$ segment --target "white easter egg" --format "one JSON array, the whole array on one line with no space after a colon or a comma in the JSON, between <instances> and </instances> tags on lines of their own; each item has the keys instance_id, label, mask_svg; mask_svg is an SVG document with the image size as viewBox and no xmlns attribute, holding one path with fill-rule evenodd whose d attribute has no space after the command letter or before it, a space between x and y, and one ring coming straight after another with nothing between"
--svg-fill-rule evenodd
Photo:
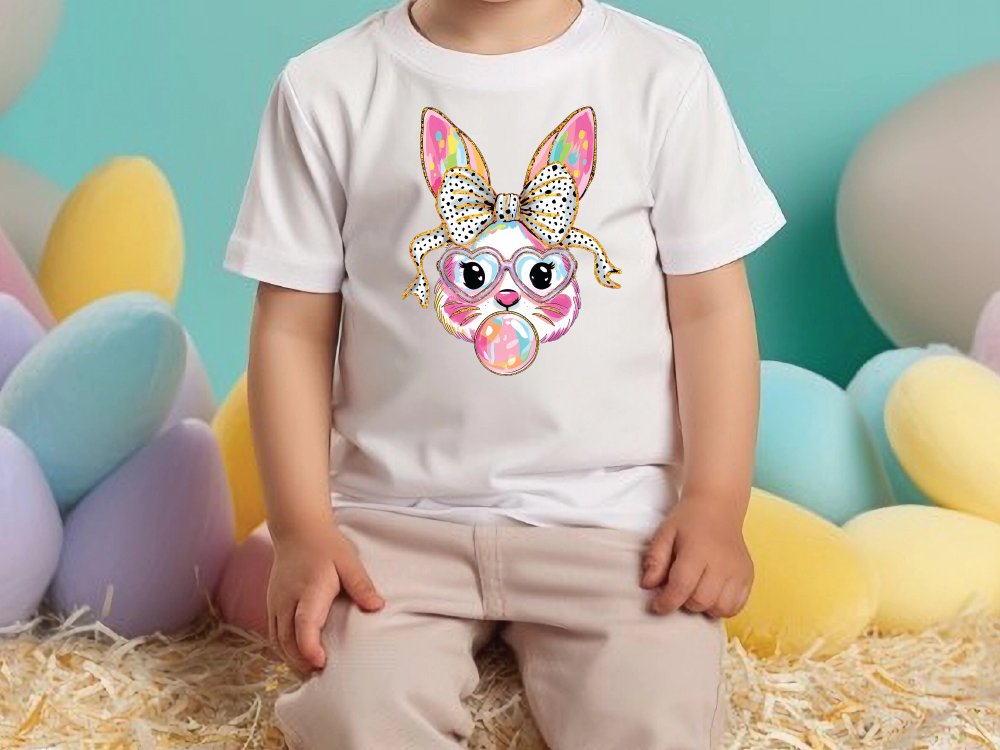
<instances>
[{"instance_id":1,"label":"white easter egg","mask_svg":"<svg viewBox=\"0 0 1000 750\"><path fill-rule=\"evenodd\" d=\"M37 274L50 229L68 194L65 190L47 178L30 169L0 155L0 223L14 247L32 273Z\"/></svg>"},{"instance_id":2,"label":"white easter egg","mask_svg":"<svg viewBox=\"0 0 1000 750\"><path fill-rule=\"evenodd\" d=\"M30 618L37 608L57 568L63 536L63 528L56 502L32 451L9 430L0 426L0 627Z\"/></svg>"},{"instance_id":3,"label":"white easter egg","mask_svg":"<svg viewBox=\"0 0 1000 750\"><path fill-rule=\"evenodd\" d=\"M1000 62L972 70L935 86L887 118L866 137L846 169L839 194L837 224L843 256L854 285L873 318L896 344L902 347L941 342L968 351L980 309L1000 286L1000 217L995 196L1000 195Z\"/></svg>"},{"instance_id":4,"label":"white easter egg","mask_svg":"<svg viewBox=\"0 0 1000 750\"><path fill-rule=\"evenodd\" d=\"M64 6L62 0L0 0L0 113L4 112L32 80L47 56Z\"/></svg>"}]
</instances>

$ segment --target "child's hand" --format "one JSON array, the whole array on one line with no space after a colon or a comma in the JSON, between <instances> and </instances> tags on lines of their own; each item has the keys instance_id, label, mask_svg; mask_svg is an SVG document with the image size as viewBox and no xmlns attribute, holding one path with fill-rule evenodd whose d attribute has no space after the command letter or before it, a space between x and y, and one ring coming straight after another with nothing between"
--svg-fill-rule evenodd
<instances>
[{"instance_id":1,"label":"child's hand","mask_svg":"<svg viewBox=\"0 0 1000 750\"><path fill-rule=\"evenodd\" d=\"M663 586L653 599L651 610L664 616L680 607L713 617L731 617L740 611L747 601L754 576L753 564L742 535L742 518L731 509L733 505L711 498L685 497L670 512L654 536L643 562L642 587L650 589Z\"/></svg>"},{"instance_id":2,"label":"child's hand","mask_svg":"<svg viewBox=\"0 0 1000 750\"><path fill-rule=\"evenodd\" d=\"M351 543L336 527L332 525L319 531L285 537L275 543L275 556L267 593L270 636L289 665L302 674L324 667L326 655L321 644L320 635L334 599L343 590L362 610L373 612L381 609L384 605Z\"/></svg>"}]
</instances>

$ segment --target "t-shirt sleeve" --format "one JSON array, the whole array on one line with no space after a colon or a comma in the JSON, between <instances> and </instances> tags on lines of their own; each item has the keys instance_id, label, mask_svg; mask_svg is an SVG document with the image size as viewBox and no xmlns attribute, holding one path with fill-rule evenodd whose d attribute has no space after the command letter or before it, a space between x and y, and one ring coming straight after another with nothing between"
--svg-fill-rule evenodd
<instances>
[{"instance_id":1,"label":"t-shirt sleeve","mask_svg":"<svg viewBox=\"0 0 1000 750\"><path fill-rule=\"evenodd\" d=\"M761 246L784 225L785 219L774 196L765 183L749 153L731 113L722 88L705 57L683 94L666 132L652 170L653 203L651 221L657 243L661 267L666 274L682 275L707 271L740 259Z\"/></svg>"},{"instance_id":2,"label":"t-shirt sleeve","mask_svg":"<svg viewBox=\"0 0 1000 750\"><path fill-rule=\"evenodd\" d=\"M330 159L299 102L286 68L274 85L262 120L252 165L235 226L228 244L223 265L229 271L264 282L302 291L326 293L339 291L344 277L344 262L341 230L346 202L343 188Z\"/></svg>"}]
</instances>

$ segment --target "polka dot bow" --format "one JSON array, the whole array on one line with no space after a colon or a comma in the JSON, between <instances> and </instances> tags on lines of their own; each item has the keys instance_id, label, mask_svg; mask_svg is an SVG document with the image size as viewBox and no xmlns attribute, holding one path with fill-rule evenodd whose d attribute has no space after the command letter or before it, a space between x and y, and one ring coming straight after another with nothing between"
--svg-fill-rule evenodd
<instances>
[{"instance_id":1,"label":"polka dot bow","mask_svg":"<svg viewBox=\"0 0 1000 750\"><path fill-rule=\"evenodd\" d=\"M495 194L490 185L474 170L461 167L451 169L445 174L437 198L437 208L452 242L461 245L469 244L486 226L498 221L519 221L549 246L559 244L571 229L577 211L578 201L575 181L566 166L560 163L551 163L539 172L525 187L521 194Z\"/></svg>"}]
</instances>

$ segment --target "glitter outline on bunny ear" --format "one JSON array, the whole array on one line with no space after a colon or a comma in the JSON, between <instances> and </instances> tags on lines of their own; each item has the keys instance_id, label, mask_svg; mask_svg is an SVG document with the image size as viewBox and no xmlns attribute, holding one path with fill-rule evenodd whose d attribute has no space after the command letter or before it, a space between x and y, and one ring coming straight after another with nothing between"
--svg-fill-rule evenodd
<instances>
[{"instance_id":1,"label":"glitter outline on bunny ear","mask_svg":"<svg viewBox=\"0 0 1000 750\"><path fill-rule=\"evenodd\" d=\"M436 199L442 185L439 179L436 191L432 183L425 159L425 131L429 113L436 115L442 119L453 132L458 146L459 142L464 150L465 166L480 175L489 186L490 180L488 165L477 144L442 112L434 107L425 107L421 114L421 125L419 137L419 149L422 173L429 189ZM417 277L406 289L402 297L404 301L411 294L417 297L422 307L426 309L429 302L429 290L427 278L422 265L424 256L429 253L450 243L447 226L443 222L433 230L418 234L411 242L409 248L410 256L417 270Z\"/></svg>"},{"instance_id":2,"label":"glitter outline on bunny ear","mask_svg":"<svg viewBox=\"0 0 1000 750\"><path fill-rule=\"evenodd\" d=\"M589 170L585 185L576 184L578 200L582 201L585 192L593 181L596 171L597 149L597 132L596 113L592 107L584 106L574 111L545 137L532 156L526 173L524 185L526 186L542 172L546 165L554 163L564 164L561 160L552 161L552 152L558 140L559 134L579 115L584 112L588 113L593 126ZM614 266L600 242L586 232L571 226L561 242L564 246L581 248L590 252L595 256L594 275L599 284L610 289L620 289L620 285L610 278L611 274L620 274L621 270ZM545 161L541 162L538 157L545 152ZM574 224L576 219L574 212Z\"/></svg>"},{"instance_id":3,"label":"glitter outline on bunny ear","mask_svg":"<svg viewBox=\"0 0 1000 750\"><path fill-rule=\"evenodd\" d=\"M569 115L544 138L532 156L528 166L523 185L526 186L534 177L533 172L537 174L536 167L537 162L537 171L541 171L544 166L552 162L552 152L558 135L574 117L588 110L593 129L590 171L587 184L582 187L578 185L578 198L581 200L592 182L596 173L597 149L597 132L596 113L592 107L586 106L577 109ZM545 148L545 162L538 162L538 157Z\"/></svg>"}]
</instances>

